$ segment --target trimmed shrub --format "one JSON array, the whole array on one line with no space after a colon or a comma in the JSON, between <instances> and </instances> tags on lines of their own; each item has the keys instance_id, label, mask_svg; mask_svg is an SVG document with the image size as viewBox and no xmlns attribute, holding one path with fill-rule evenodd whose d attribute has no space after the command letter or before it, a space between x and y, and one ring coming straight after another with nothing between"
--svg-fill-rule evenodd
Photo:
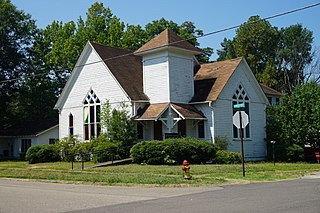
<instances>
[{"instance_id":1,"label":"trimmed shrub","mask_svg":"<svg viewBox=\"0 0 320 213\"><path fill-rule=\"evenodd\" d=\"M55 162L60 160L59 152L56 146L55 145L47 144L41 144L32 146L27 150L26 155L26 160L31 164L38 163L51 162Z\"/></svg>"},{"instance_id":2,"label":"trimmed shrub","mask_svg":"<svg viewBox=\"0 0 320 213\"><path fill-rule=\"evenodd\" d=\"M214 160L214 161L219 164L230 164L241 163L241 154L236 152L232 152L224 150L219 150L216 152L216 156Z\"/></svg>"},{"instance_id":3,"label":"trimmed shrub","mask_svg":"<svg viewBox=\"0 0 320 213\"><path fill-rule=\"evenodd\" d=\"M155 165L159 165L182 164L183 160L187 160L191 163L195 164L204 163L209 160L213 159L215 155L215 149L212 143L207 141L199 140L192 138L173 138L160 141L155 140L151 141L144 141L134 145L130 151L132 159L136 163L143 163Z\"/></svg>"},{"instance_id":4,"label":"trimmed shrub","mask_svg":"<svg viewBox=\"0 0 320 213\"><path fill-rule=\"evenodd\" d=\"M292 145L288 147L287 146L286 153L288 162L294 162L303 161L304 159L304 149L300 146L296 144L294 144Z\"/></svg>"}]
</instances>

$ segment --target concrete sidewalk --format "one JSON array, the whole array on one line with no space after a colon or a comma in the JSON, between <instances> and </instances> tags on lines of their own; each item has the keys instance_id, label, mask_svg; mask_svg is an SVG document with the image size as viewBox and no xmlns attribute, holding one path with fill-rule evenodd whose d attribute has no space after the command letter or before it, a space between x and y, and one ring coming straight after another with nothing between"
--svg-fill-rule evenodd
<instances>
[{"instance_id":1,"label":"concrete sidewalk","mask_svg":"<svg viewBox=\"0 0 320 213\"><path fill-rule=\"evenodd\" d=\"M35 182L31 181L19 180L0 179L0 212L12 213L19 212L40 212L44 213L55 212L63 212L88 209L111 205L129 203L131 202L173 197L222 189L221 187L213 186L190 187L170 188L147 188L125 187L96 186L86 185L51 183Z\"/></svg>"}]
</instances>

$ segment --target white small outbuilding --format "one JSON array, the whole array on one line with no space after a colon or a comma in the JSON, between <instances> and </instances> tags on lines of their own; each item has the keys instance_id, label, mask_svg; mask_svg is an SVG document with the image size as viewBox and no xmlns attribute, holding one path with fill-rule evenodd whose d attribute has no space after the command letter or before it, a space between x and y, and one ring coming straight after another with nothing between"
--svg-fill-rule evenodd
<instances>
[{"instance_id":1,"label":"white small outbuilding","mask_svg":"<svg viewBox=\"0 0 320 213\"><path fill-rule=\"evenodd\" d=\"M176 35L171 30L166 30L134 52L129 50L111 47L91 42L87 43L55 107L59 112L59 135L60 139L69 135L77 135L84 141L100 134L101 130L99 114L104 103L108 100L112 107L116 107L123 103L127 105L128 112L137 122L137 130L139 139L144 140L162 139L175 136L182 136L193 137L214 142L216 137L223 137L229 140L229 151L240 151L240 139L239 130L231 123L234 112L233 105L239 103L245 103L245 111L249 116L250 123L244 130L244 144L246 160L264 160L266 156L266 145L265 141L266 133L266 107L269 101L244 58L238 58L230 60L205 64L200 64L194 56L200 54L200 50Z\"/></svg>"}]
</instances>

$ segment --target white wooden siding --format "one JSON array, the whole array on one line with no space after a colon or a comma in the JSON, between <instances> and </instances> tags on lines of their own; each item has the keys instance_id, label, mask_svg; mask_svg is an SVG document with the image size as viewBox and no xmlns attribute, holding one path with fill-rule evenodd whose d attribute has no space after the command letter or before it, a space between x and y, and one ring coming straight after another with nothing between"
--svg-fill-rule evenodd
<instances>
[{"instance_id":1,"label":"white wooden siding","mask_svg":"<svg viewBox=\"0 0 320 213\"><path fill-rule=\"evenodd\" d=\"M169 56L169 70L170 92L170 98L171 102L186 103L190 101L193 96L194 92L193 66L193 58L190 57L188 58L171 54Z\"/></svg>"},{"instance_id":2,"label":"white wooden siding","mask_svg":"<svg viewBox=\"0 0 320 213\"><path fill-rule=\"evenodd\" d=\"M166 55L164 54L160 54L162 55L153 55L149 57L144 57L143 66L143 83L144 93L149 97L150 101L151 104L156 103L170 102L169 101L169 95L168 72L168 60Z\"/></svg>"},{"instance_id":3,"label":"white wooden siding","mask_svg":"<svg viewBox=\"0 0 320 213\"><path fill-rule=\"evenodd\" d=\"M83 138L83 101L89 91L93 89L96 94L102 103L103 104L107 99L112 104L118 105L122 102L129 103L129 99L124 92L117 82L114 77L105 65L101 62L102 63L97 63L78 68L79 70L73 70L78 73L72 85L72 87L69 93L61 111L59 117L59 138L61 139L68 136L69 130L69 114L72 113L74 120L74 135L78 135L80 140L84 139ZM85 55L84 59L82 63L85 64L92 62L99 61L100 59L98 55L90 47L88 51ZM131 109L130 112L131 115Z\"/></svg>"},{"instance_id":4,"label":"white wooden siding","mask_svg":"<svg viewBox=\"0 0 320 213\"><path fill-rule=\"evenodd\" d=\"M58 126L56 127L51 129L45 132L37 137L37 142L35 143L40 144L49 144L49 139L59 139Z\"/></svg>"},{"instance_id":5,"label":"white wooden siding","mask_svg":"<svg viewBox=\"0 0 320 213\"><path fill-rule=\"evenodd\" d=\"M265 159L266 153L266 147L265 140L266 134L265 130L266 124L266 117L265 113L266 103L263 102L257 91L253 86L253 80L250 76L245 73L248 71L245 71L246 67L244 65L240 64L226 85L215 104L215 136L223 137L227 137L230 141L229 150L239 152L240 150L240 141L233 139L233 126L232 118L233 114L232 109L232 97L235 91L240 84L244 87L249 97L250 101L249 109L250 117L250 136L252 136L248 139L244 139L245 156L247 160L261 160Z\"/></svg>"}]
</instances>

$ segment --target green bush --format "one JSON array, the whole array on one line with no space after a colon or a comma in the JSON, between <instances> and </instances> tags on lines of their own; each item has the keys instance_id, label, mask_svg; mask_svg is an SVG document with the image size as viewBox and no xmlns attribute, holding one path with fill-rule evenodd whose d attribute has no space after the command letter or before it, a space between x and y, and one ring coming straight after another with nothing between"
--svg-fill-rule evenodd
<instances>
[{"instance_id":1,"label":"green bush","mask_svg":"<svg viewBox=\"0 0 320 213\"><path fill-rule=\"evenodd\" d=\"M26 160L31 164L38 163L51 162L55 162L60 160L59 152L56 146L55 145L43 144L38 144L40 145L35 145L30 147L27 151L26 156Z\"/></svg>"},{"instance_id":2,"label":"green bush","mask_svg":"<svg viewBox=\"0 0 320 213\"><path fill-rule=\"evenodd\" d=\"M214 161L219 164L229 164L240 163L241 161L241 154L236 152L232 152L224 150L219 150L216 152L216 156L214 160Z\"/></svg>"},{"instance_id":3,"label":"green bush","mask_svg":"<svg viewBox=\"0 0 320 213\"><path fill-rule=\"evenodd\" d=\"M104 136L106 135L101 135L96 138L92 140L93 146L93 161L96 162L103 162L111 160L115 160L123 158L123 157L121 154L121 146L120 148L121 143L119 142L111 141Z\"/></svg>"},{"instance_id":4,"label":"green bush","mask_svg":"<svg viewBox=\"0 0 320 213\"><path fill-rule=\"evenodd\" d=\"M66 137L60 140L56 145L58 149L62 160L65 161L70 162L75 159L74 158L73 148L76 144L81 143L80 140L78 140L77 136L73 136L71 137Z\"/></svg>"},{"instance_id":5,"label":"green bush","mask_svg":"<svg viewBox=\"0 0 320 213\"><path fill-rule=\"evenodd\" d=\"M167 139L162 141L153 140L155 141L144 141L134 145L130 151L132 157L135 163L143 163L155 165L160 165L167 164L165 165L174 164L182 164L183 160L187 160L191 163L195 164L204 163L209 160L213 159L215 155L215 149L212 143L207 141L199 140L192 138L175 138L171 139Z\"/></svg>"},{"instance_id":6,"label":"green bush","mask_svg":"<svg viewBox=\"0 0 320 213\"><path fill-rule=\"evenodd\" d=\"M229 142L228 138L224 137L215 137L215 144L214 144L217 150L227 150L227 149Z\"/></svg>"},{"instance_id":7,"label":"green bush","mask_svg":"<svg viewBox=\"0 0 320 213\"><path fill-rule=\"evenodd\" d=\"M300 146L296 144L292 144L294 145L287 147L286 152L288 162L294 162L303 161L304 159L304 149Z\"/></svg>"}]
</instances>

